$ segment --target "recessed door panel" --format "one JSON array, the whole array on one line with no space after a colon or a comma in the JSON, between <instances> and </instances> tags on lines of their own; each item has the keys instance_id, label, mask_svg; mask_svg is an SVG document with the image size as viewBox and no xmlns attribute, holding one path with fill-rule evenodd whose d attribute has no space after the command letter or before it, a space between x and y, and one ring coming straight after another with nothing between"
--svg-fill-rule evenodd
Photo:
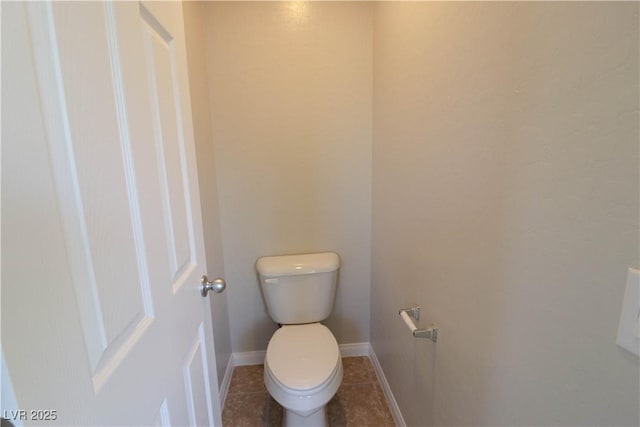
<instances>
[{"instance_id":1,"label":"recessed door panel","mask_svg":"<svg viewBox=\"0 0 640 427\"><path fill-rule=\"evenodd\" d=\"M51 12L52 25L49 36L58 47L54 52L57 68L54 83L60 96L59 104L66 129L64 140L54 142L65 152L51 162L58 180L61 209L73 215L65 220L67 246L74 255L75 286L94 377L96 390L105 378L106 371L113 371L116 357L122 357L125 349L131 347L152 321L153 306L149 291L149 283L135 178L136 174L126 122L126 107L117 59L118 53L114 37L114 21L101 3L83 3L77 5L59 4ZM114 257L114 247L119 252Z\"/></svg>"},{"instance_id":2,"label":"recessed door panel","mask_svg":"<svg viewBox=\"0 0 640 427\"><path fill-rule=\"evenodd\" d=\"M193 236L192 225L189 220L191 214L188 201L187 173L179 97L176 91L177 83L174 40L168 30L162 26L144 6L139 6L143 24L148 71L151 85L150 90L154 105L158 107L154 109L154 121L157 156L163 188L163 212L169 249L169 256L172 275L172 286L175 293L182 286L185 277L191 273L193 266Z\"/></svg>"},{"instance_id":3,"label":"recessed door panel","mask_svg":"<svg viewBox=\"0 0 640 427\"><path fill-rule=\"evenodd\" d=\"M195 339L185 359L183 370L185 386L185 393L189 415L190 425L196 426L210 425L213 423L212 410L210 403L210 391L208 382L202 379L209 378L206 362L207 358L206 349L204 342L204 329L202 324L198 329L198 335Z\"/></svg>"}]
</instances>

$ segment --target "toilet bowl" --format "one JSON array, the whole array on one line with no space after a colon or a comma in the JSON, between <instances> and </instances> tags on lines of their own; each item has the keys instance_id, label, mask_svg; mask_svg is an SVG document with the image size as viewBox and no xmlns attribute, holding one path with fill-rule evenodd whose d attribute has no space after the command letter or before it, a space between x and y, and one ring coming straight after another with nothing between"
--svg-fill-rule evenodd
<instances>
[{"instance_id":1,"label":"toilet bowl","mask_svg":"<svg viewBox=\"0 0 640 427\"><path fill-rule=\"evenodd\" d=\"M337 391L341 383L343 373L338 344L328 328L319 323L299 325L285 325L276 331L269 343L265 359L264 381L268 391L275 400L285 408L284 426L328 426L326 411L326 405Z\"/></svg>"},{"instance_id":2,"label":"toilet bowl","mask_svg":"<svg viewBox=\"0 0 640 427\"><path fill-rule=\"evenodd\" d=\"M342 381L343 371L338 344L330 330L319 322L327 318L332 311L340 262L337 254L330 252L310 254L263 257L256 264L268 313L273 320L281 325L271 337L267 349L264 366L264 382L270 394L285 409L283 424L287 426L328 426L326 405L336 393Z\"/></svg>"}]
</instances>

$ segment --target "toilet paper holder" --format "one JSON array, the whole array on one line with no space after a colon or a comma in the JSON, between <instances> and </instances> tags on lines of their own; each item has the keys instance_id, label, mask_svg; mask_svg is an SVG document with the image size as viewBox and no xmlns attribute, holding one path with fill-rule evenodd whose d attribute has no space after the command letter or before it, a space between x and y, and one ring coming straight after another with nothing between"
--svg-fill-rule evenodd
<instances>
[{"instance_id":1,"label":"toilet paper holder","mask_svg":"<svg viewBox=\"0 0 640 427\"><path fill-rule=\"evenodd\" d=\"M434 326L430 328L417 328L413 320L411 319L419 320L421 307L419 306L413 306L413 307L401 309L399 310L399 314L402 318L411 331L413 336L417 338L426 338L432 340L434 343L437 342L438 334L438 328Z\"/></svg>"}]
</instances>

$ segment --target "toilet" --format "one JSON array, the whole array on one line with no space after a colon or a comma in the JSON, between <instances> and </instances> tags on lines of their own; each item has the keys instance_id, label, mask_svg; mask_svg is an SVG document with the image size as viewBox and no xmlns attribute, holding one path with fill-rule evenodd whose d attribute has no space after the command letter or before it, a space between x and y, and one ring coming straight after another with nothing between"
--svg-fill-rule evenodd
<instances>
[{"instance_id":1,"label":"toilet","mask_svg":"<svg viewBox=\"0 0 640 427\"><path fill-rule=\"evenodd\" d=\"M268 313L273 320L282 326L272 335L267 348L264 366L264 380L268 392L284 409L283 426L329 426L325 406L337 391L342 381L343 372L338 343L330 330L319 322L327 318L333 309L340 260L337 254L330 252L308 254L261 257L256 264Z\"/></svg>"}]
</instances>

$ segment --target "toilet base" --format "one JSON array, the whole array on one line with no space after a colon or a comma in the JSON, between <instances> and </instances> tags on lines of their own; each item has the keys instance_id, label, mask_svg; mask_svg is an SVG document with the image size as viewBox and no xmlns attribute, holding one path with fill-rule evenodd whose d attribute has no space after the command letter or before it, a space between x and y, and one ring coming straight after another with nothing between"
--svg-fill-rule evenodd
<instances>
[{"instance_id":1,"label":"toilet base","mask_svg":"<svg viewBox=\"0 0 640 427\"><path fill-rule=\"evenodd\" d=\"M283 427L329 427L329 425L326 406L323 406L313 413L306 416L303 416L293 411L284 408L283 421Z\"/></svg>"}]
</instances>

